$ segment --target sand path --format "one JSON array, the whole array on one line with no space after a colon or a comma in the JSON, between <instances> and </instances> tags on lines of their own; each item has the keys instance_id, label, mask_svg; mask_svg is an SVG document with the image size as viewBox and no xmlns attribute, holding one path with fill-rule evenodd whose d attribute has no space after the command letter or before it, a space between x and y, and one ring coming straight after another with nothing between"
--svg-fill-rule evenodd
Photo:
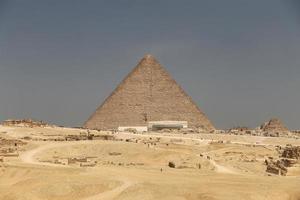
<instances>
[{"instance_id":1,"label":"sand path","mask_svg":"<svg viewBox=\"0 0 300 200\"><path fill-rule=\"evenodd\" d=\"M201 143L199 144L205 145L209 145L209 142L213 141L209 139L204 139L192 138L176 136L155 135L149 134L134 134L136 135L144 137L158 137L162 138L175 139L188 140L197 141ZM221 165L217 163L212 159L208 159L211 164L215 167L215 171L218 173L235 174L241 174L225 166ZM249 144L251 143L243 142L239 142L239 144ZM132 133L123 133L121 134L128 135L132 135ZM209 151L208 152L204 152L202 153L206 154L213 151Z\"/></svg>"},{"instance_id":2,"label":"sand path","mask_svg":"<svg viewBox=\"0 0 300 200\"><path fill-rule=\"evenodd\" d=\"M20 155L20 159L25 163L31 164L44 166L61 167L69 167L71 168L72 166L57 164L52 163L40 162L35 159L35 155L36 155L46 150L56 148L68 146L70 146L82 144L87 144L92 141L74 141L70 142L55 142L48 144L43 145L28 151L27 151ZM217 163L212 159L208 159L211 164L215 167L215 171L219 173L236 174L240 174L235 171L219 164ZM163 137L175 139L180 138L180 137L165 136L161 136L159 137ZM208 145L208 142L202 140L202 145ZM124 183L121 187L124 187L128 184ZM150 136L148 135L142 135L148 137ZM202 152L206 154L210 152ZM184 138L187 139L189 138Z\"/></svg>"},{"instance_id":3,"label":"sand path","mask_svg":"<svg viewBox=\"0 0 300 200\"><path fill-rule=\"evenodd\" d=\"M30 164L46 166L61 167L71 167L69 166L57 164L52 163L40 162L35 158L36 155L46 150L56 148L62 147L75 145L87 143L89 141L78 141L80 142L75 141L77 142L67 142L69 143L62 142L58 142L46 144L44 144L33 149L25 152L20 155L20 158L22 162Z\"/></svg>"},{"instance_id":4,"label":"sand path","mask_svg":"<svg viewBox=\"0 0 300 200\"><path fill-rule=\"evenodd\" d=\"M81 199L84 200L102 200L113 199L120 195L120 194L128 188L136 183L126 180L124 180L122 185L111 190L94 195L86 198Z\"/></svg>"},{"instance_id":5,"label":"sand path","mask_svg":"<svg viewBox=\"0 0 300 200\"><path fill-rule=\"evenodd\" d=\"M71 167L69 166L63 165L50 163L46 163L40 162L35 159L35 155L36 155L46 150L59 147L69 146L88 143L90 141L75 141L77 142L72 142L64 143L66 142L60 143L52 143L41 146L38 146L38 147L31 150L27 151L20 155L20 159L25 163L44 166L59 167ZM116 197L129 187L135 184L134 182L127 180L117 180L123 182L123 184L111 190L104 192L91 196L83 198L82 200L101 200L112 199Z\"/></svg>"},{"instance_id":6,"label":"sand path","mask_svg":"<svg viewBox=\"0 0 300 200\"><path fill-rule=\"evenodd\" d=\"M237 173L237 172L222 165L218 164L213 160L209 160L211 164L215 167L215 171L219 173L235 174L239 174L241 173Z\"/></svg>"},{"instance_id":7,"label":"sand path","mask_svg":"<svg viewBox=\"0 0 300 200\"><path fill-rule=\"evenodd\" d=\"M20 155L20 159L25 163L44 166L59 167L70 167L72 166L49 163L40 162L34 157L38 154L46 150L56 148L81 144L86 144L90 141L77 141L73 142L56 142L48 144L43 145L28 151L27 151ZM99 200L112 199L116 197L124 191L135 183L125 179L121 180L118 180L124 183L120 186L108 191L104 192L88 197L81 199L84 200ZM221 165L217 163L212 159L208 159L211 164L215 167L215 171L218 173L234 174L238 174L237 172L233 170ZM203 146L204 145L208 145L208 143L202 141ZM178 137L174 137L166 136L169 138L176 138ZM204 152L205 154L210 152Z\"/></svg>"}]
</instances>

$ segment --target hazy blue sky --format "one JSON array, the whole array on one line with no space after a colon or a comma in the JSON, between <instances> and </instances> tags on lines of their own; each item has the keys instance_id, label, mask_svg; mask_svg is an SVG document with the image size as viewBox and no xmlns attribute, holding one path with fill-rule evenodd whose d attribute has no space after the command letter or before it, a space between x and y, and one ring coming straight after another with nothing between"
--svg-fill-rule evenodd
<instances>
[{"instance_id":1,"label":"hazy blue sky","mask_svg":"<svg viewBox=\"0 0 300 200\"><path fill-rule=\"evenodd\" d=\"M146 0L30 0L0 0L0 120L11 118L34 118L61 125L80 126L136 64L144 54L149 53L154 55L193 98L217 128L228 128L235 125L255 127L274 116L282 119L290 129L300 129L300 4L298 0Z\"/></svg>"}]
</instances>

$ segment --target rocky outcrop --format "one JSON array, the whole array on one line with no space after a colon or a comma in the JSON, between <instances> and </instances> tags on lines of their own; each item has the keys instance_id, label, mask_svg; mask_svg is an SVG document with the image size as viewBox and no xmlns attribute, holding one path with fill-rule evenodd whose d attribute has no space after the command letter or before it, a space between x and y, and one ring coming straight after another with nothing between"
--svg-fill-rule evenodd
<instances>
[{"instance_id":1,"label":"rocky outcrop","mask_svg":"<svg viewBox=\"0 0 300 200\"><path fill-rule=\"evenodd\" d=\"M170 167L171 168L175 168L175 163L171 161L168 163L169 168Z\"/></svg>"}]
</instances>

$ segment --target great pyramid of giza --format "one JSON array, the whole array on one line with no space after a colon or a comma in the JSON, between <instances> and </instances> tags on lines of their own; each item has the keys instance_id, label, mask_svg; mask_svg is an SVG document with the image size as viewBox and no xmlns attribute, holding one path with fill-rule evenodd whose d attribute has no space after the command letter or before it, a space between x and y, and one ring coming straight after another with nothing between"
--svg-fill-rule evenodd
<instances>
[{"instance_id":1,"label":"great pyramid of giza","mask_svg":"<svg viewBox=\"0 0 300 200\"><path fill-rule=\"evenodd\" d=\"M187 121L189 127L193 128L200 127L207 130L213 130L214 127L204 114L169 74L154 57L150 55L145 55L138 64L127 76L112 93L86 122L84 125L85 128L102 130L112 129L116 129L121 126L147 126L148 121Z\"/></svg>"}]
</instances>

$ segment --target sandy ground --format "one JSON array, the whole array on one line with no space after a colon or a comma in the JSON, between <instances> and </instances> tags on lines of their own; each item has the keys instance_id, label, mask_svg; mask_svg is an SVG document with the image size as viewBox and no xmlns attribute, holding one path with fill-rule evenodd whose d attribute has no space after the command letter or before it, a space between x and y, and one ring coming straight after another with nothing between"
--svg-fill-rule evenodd
<instances>
[{"instance_id":1,"label":"sandy ground","mask_svg":"<svg viewBox=\"0 0 300 200\"><path fill-rule=\"evenodd\" d=\"M124 133L109 133L117 140L65 141L42 141L68 135L78 135L87 130L52 127L42 128L8 127L0 126L0 137L11 139L20 139L28 143L18 148L19 157L4 157L4 162L0 166L0 199L8 200L95 200L114 199L118 200L141 199L170 199L174 200L195 199L211 200L224 199L232 200L237 199L275 199L300 200L300 169L296 167L290 170L287 177L275 176L269 176L265 171L264 159L270 156L274 157L278 156L274 146L289 144L300 145L300 140L285 138L274 138L247 136L219 135L207 134L193 134L147 133L140 134ZM65 163L67 158L86 158L93 166L80 166L80 162L69 164ZM167 167L170 160L175 164L175 168ZM91 132L95 134L108 134L100 132ZM64 161L55 163L55 160ZM30 138L24 139L25 136Z\"/></svg>"}]
</instances>

